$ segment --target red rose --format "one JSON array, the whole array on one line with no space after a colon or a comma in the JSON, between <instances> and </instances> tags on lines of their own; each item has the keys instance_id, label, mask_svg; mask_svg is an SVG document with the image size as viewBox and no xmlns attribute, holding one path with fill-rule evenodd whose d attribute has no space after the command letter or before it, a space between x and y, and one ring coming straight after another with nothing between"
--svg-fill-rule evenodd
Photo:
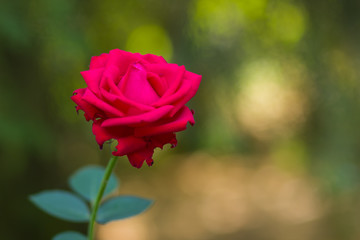
<instances>
[{"instance_id":1,"label":"red rose","mask_svg":"<svg viewBox=\"0 0 360 240\"><path fill-rule=\"evenodd\" d=\"M127 155L130 162L134 167L140 168L145 160L150 167L153 163L152 155L156 147L162 148L164 144L170 143L174 148L177 143L175 132L185 130L187 123L194 124L193 112L185 104L195 95L201 80L201 76L185 70L184 66L167 63L163 57L150 54L143 55L115 49L110 51L110 53L92 57L89 70L81 72L88 87L76 90L71 98L77 105L76 110L84 110L86 121L93 120L92 130L96 138L97 143L102 147L105 141L112 139L116 139L118 143L113 155L120 156Z\"/></svg>"}]
</instances>

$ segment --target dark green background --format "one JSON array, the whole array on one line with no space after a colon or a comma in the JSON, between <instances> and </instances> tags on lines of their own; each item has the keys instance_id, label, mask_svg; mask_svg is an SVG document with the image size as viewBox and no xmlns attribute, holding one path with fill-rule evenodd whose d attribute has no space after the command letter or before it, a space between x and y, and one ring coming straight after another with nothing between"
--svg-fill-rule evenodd
<instances>
[{"instance_id":1,"label":"dark green background","mask_svg":"<svg viewBox=\"0 0 360 240\"><path fill-rule=\"evenodd\" d=\"M179 143L178 148L157 154L153 168L133 169L124 157L120 161L117 172L124 184L134 178L141 183L137 190L140 194L153 185L148 185L152 178L162 176L164 182L171 171L183 162L172 162L173 156L180 154L186 155L195 152L208 153L225 166L229 163L221 160L225 155L237 156L226 160L249 169L259 169L265 165L274 166L287 174L298 176L317 188L319 202L327 206L324 213L315 220L289 226L273 223L281 229L274 233L261 219L249 224L248 228L239 228L230 233L214 233L186 239L279 239L288 232L302 232L302 227L311 228L311 233L299 239L359 239L360 201L359 197L360 121L360 71L360 0L301 1L281 0L195 0L167 1L163 0L89 1L72 1L68 0L4 1L0 8L0 188L0 227L2 239L50 239L55 233L69 229L85 230L87 226L68 224L45 215L29 203L28 195L46 189L67 188L66 179L75 170L89 163L105 165L110 153L109 146L100 152L88 124L81 114L77 115L70 99L73 90L86 86L79 73L87 69L91 57L116 48L137 52L163 55L170 62L186 66L187 70L204 75L198 94L188 105L195 109L196 125L178 135ZM175 235L162 235L160 230L154 239L185 239ZM154 194L157 200L161 201L161 195ZM158 227L163 229L160 221Z\"/></svg>"}]
</instances>

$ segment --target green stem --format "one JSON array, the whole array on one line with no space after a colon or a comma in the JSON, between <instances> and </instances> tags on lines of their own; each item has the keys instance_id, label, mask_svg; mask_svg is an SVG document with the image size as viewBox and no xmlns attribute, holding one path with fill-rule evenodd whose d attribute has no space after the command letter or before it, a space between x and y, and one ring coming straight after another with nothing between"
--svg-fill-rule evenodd
<instances>
[{"instance_id":1,"label":"green stem","mask_svg":"<svg viewBox=\"0 0 360 240\"><path fill-rule=\"evenodd\" d=\"M92 210L88 227L88 240L93 240L94 231L94 227L97 213L103 194L107 185L108 180L111 175L113 169L116 163L117 157L118 156L112 156L109 161L106 168L104 176L102 180L100 188L95 201L93 205Z\"/></svg>"}]
</instances>

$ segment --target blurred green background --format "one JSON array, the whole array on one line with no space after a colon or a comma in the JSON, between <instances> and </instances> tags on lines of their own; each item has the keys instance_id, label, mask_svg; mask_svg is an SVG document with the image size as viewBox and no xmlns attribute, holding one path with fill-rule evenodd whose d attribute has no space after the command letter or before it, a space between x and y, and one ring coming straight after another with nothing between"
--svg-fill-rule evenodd
<instances>
[{"instance_id":1,"label":"blurred green background","mask_svg":"<svg viewBox=\"0 0 360 240\"><path fill-rule=\"evenodd\" d=\"M67 178L77 169L90 163L105 165L110 153L109 145L100 152L91 131L91 127L81 114L77 115L71 98L72 90L86 86L79 72L88 69L90 57L117 48L135 52L163 55L169 62L185 65L188 70L204 76L198 93L189 104L195 111L196 125L178 134L178 148L156 152L154 166L135 170L124 157L119 161L116 172L122 181L120 194L133 194L156 199L154 207L141 216L113 223L98 229L99 239L156 240L231 240L236 239L269 240L360 239L360 178L360 132L358 126L360 122L360 0L333 0L323 1L297 0L181 0L175 1L157 0L93 1L47 0L4 1L0 9L0 202L0 227L2 239L47 239L64 230L86 231L86 225L66 223L45 214L30 204L27 196L45 189L68 189Z\"/></svg>"}]
</instances>

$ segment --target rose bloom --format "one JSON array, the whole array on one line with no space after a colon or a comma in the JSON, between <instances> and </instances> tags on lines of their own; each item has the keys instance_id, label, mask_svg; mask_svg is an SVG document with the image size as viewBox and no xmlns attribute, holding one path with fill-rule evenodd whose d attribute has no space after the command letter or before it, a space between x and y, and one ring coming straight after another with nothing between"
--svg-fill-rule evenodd
<instances>
[{"instance_id":1,"label":"rose bloom","mask_svg":"<svg viewBox=\"0 0 360 240\"><path fill-rule=\"evenodd\" d=\"M87 121L93 120L92 130L101 149L105 142L111 139L116 139L118 143L112 155L119 156L127 155L130 162L134 167L140 168L145 160L150 167L153 163L152 155L156 147L161 148L169 142L174 148L177 143L175 132L185 130L187 123L194 124L193 111L184 105L196 94L201 80L201 75L186 71L184 66L167 63L163 57L150 54L142 55L138 53L132 53L117 49L114 49L107 53L92 57L89 70L81 72L88 87L75 90L71 98L77 105L75 109L85 111L84 115Z\"/></svg>"}]
</instances>

